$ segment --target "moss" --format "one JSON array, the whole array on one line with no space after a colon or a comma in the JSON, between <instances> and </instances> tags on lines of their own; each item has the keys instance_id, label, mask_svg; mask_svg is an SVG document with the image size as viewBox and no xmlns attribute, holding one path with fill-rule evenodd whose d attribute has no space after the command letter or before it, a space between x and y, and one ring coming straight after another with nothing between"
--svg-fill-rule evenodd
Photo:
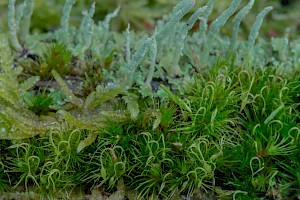
<instances>
[{"instance_id":1,"label":"moss","mask_svg":"<svg viewBox=\"0 0 300 200\"><path fill-rule=\"evenodd\" d=\"M172 13L158 21L155 31L150 35L134 31L128 27L124 34L111 30L110 25L112 18L123 13L118 8L99 23L94 23L93 16L97 11L94 3L83 15L79 28L72 23L71 11L74 1L67 1L60 27L53 32L37 35L27 34L24 43L16 25L22 25L11 21L10 26L16 41L9 43L7 35L0 34L0 152L0 192L8 198L67 198L88 196L115 199L131 198L136 199L178 199L182 195L186 198L255 199L299 198L299 119L300 70L298 41L288 37L265 40L257 36L263 19L269 8L259 13L247 40L235 41L239 34L239 24L243 24L251 3L244 7L238 7L240 0L224 3L229 6L220 15L210 10L219 8L219 3L210 0L208 6L200 7L190 16L184 16L192 12L195 1L183 0L175 6ZM232 39L222 35L221 29L237 9L243 9L235 19L235 35ZM193 26L200 22L204 31ZM11 0L10 11L12 15L14 6ZM21 44L22 52L15 45ZM149 6L155 6L156 2L152 1ZM16 15L15 21L22 19ZM216 18L213 23L209 23L212 18Z\"/></svg>"}]
</instances>

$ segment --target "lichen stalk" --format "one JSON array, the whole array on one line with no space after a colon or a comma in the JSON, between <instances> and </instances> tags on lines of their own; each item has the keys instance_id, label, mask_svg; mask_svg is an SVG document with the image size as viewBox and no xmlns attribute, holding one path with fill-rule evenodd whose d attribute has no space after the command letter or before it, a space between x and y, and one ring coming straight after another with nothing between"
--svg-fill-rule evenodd
<instances>
[{"instance_id":1,"label":"lichen stalk","mask_svg":"<svg viewBox=\"0 0 300 200\"><path fill-rule=\"evenodd\" d=\"M250 11L254 4L255 0L250 0L246 6L238 12L236 16L234 17L233 22L233 27L231 39L230 43L229 50L234 51L234 50L236 47L236 42L239 30L240 25L242 21Z\"/></svg>"},{"instance_id":2,"label":"lichen stalk","mask_svg":"<svg viewBox=\"0 0 300 200\"><path fill-rule=\"evenodd\" d=\"M16 23L15 12L15 0L9 0L8 9L8 20L9 36L10 43L14 50L21 52L23 48L22 47L19 41L17 34L19 28Z\"/></svg>"},{"instance_id":3,"label":"lichen stalk","mask_svg":"<svg viewBox=\"0 0 300 200\"><path fill-rule=\"evenodd\" d=\"M274 7L271 6L264 8L256 17L255 21L251 28L248 40L247 49L248 47L248 59L245 61L247 62L248 60L248 64L251 65L253 61L254 55L254 47L255 41L259 33L260 28L263 22L264 18L273 8Z\"/></svg>"},{"instance_id":4,"label":"lichen stalk","mask_svg":"<svg viewBox=\"0 0 300 200\"><path fill-rule=\"evenodd\" d=\"M73 6L76 2L76 0L66 0L63 10L63 14L61 19L60 24L62 28L63 34L63 40L67 45L69 42L69 20L71 11Z\"/></svg>"}]
</instances>

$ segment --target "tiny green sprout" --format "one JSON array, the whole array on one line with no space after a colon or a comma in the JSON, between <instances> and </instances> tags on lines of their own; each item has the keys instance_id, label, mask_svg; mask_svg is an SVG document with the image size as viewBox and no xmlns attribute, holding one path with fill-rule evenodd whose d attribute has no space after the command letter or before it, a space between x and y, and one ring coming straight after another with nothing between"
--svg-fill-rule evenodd
<instances>
[{"instance_id":1,"label":"tiny green sprout","mask_svg":"<svg viewBox=\"0 0 300 200\"><path fill-rule=\"evenodd\" d=\"M62 75L70 73L71 69L70 63L72 58L72 53L67 48L64 44L56 43L52 44L51 44L43 54L43 60L47 65L49 69L49 73L52 69L55 69L58 73Z\"/></svg>"},{"instance_id":2,"label":"tiny green sprout","mask_svg":"<svg viewBox=\"0 0 300 200\"><path fill-rule=\"evenodd\" d=\"M51 96L47 94L45 89L42 91L38 91L37 94L32 93L34 92L29 92L25 93L23 97L24 101L28 108L30 110L36 114L39 115L44 115L48 113L52 104L54 104L54 100Z\"/></svg>"},{"instance_id":3,"label":"tiny green sprout","mask_svg":"<svg viewBox=\"0 0 300 200\"><path fill-rule=\"evenodd\" d=\"M67 74L70 74L72 70L71 64L72 56L72 52L69 50L67 48L64 44L58 43L54 43L45 47L44 51L39 52L37 55L35 60L31 59L24 59L20 61L20 65L24 68L24 72L27 74L38 76L43 80L48 80L52 78L51 71L51 70L55 69L59 74L63 76Z\"/></svg>"}]
</instances>

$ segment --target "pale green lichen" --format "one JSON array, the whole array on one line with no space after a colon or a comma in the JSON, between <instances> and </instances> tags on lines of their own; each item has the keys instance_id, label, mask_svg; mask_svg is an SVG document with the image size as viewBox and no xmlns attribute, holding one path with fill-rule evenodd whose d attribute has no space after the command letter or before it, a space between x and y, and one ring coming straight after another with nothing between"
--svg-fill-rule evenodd
<instances>
[{"instance_id":1,"label":"pale green lichen","mask_svg":"<svg viewBox=\"0 0 300 200\"><path fill-rule=\"evenodd\" d=\"M113 12L108 14L107 16L106 14L105 20L103 22L103 27L107 30L109 30L110 23L113 18L117 16L121 7L120 6L116 8Z\"/></svg>"},{"instance_id":2,"label":"pale green lichen","mask_svg":"<svg viewBox=\"0 0 300 200\"><path fill-rule=\"evenodd\" d=\"M188 30L193 26L196 20L198 15L202 13L197 10L196 13L186 22L181 22L181 19L187 14L185 13L189 12L192 8L195 2L186 0L188 1L183 1L176 6L171 14L165 23L164 22L160 22L157 28L158 31L157 36L157 41L158 51L157 55L159 62L157 66L158 71L166 70L167 76L172 77L183 74L178 62L183 54L183 49Z\"/></svg>"},{"instance_id":3,"label":"pale green lichen","mask_svg":"<svg viewBox=\"0 0 300 200\"><path fill-rule=\"evenodd\" d=\"M130 36L130 25L129 23L125 32L125 45L126 53L125 58L127 63L129 63L131 59L131 50L130 43L131 45Z\"/></svg>"},{"instance_id":4,"label":"pale green lichen","mask_svg":"<svg viewBox=\"0 0 300 200\"><path fill-rule=\"evenodd\" d=\"M146 81L146 85L150 86L154 73L156 64L157 52L157 44L155 36L156 38L156 30L155 32L151 38L152 41L150 46L149 49L149 57L150 67L148 72L148 76Z\"/></svg>"},{"instance_id":5,"label":"pale green lichen","mask_svg":"<svg viewBox=\"0 0 300 200\"><path fill-rule=\"evenodd\" d=\"M135 53L134 53L129 63L128 62L127 71L126 84L127 86L131 86L134 82L134 75L140 63L143 59L148 51L150 47L154 41L153 38L148 38L148 40L147 38Z\"/></svg>"},{"instance_id":6,"label":"pale green lichen","mask_svg":"<svg viewBox=\"0 0 300 200\"><path fill-rule=\"evenodd\" d=\"M63 14L60 22L62 34L61 36L63 41L67 44L69 44L70 40L69 31L69 20L71 11L73 6L76 2L76 0L66 0L63 10Z\"/></svg>"},{"instance_id":7,"label":"pale green lichen","mask_svg":"<svg viewBox=\"0 0 300 200\"><path fill-rule=\"evenodd\" d=\"M192 28L201 15L208 9L207 6L203 6L203 7L197 9L188 20L182 27L182 29L179 34L178 39L179 39L178 42L179 43L178 46L180 47L176 48L178 50L175 56L174 61L175 59L174 63L178 64L180 59L183 54L184 45L185 45L186 38L188 35L188 33Z\"/></svg>"},{"instance_id":8,"label":"pale green lichen","mask_svg":"<svg viewBox=\"0 0 300 200\"><path fill-rule=\"evenodd\" d=\"M162 39L166 38L170 32L174 31L174 29L176 25L191 9L194 6L195 2L191 0L184 0L177 4L173 10L172 15L171 13L171 18L164 27L160 30L159 29L156 38L159 42Z\"/></svg>"},{"instance_id":9,"label":"pale green lichen","mask_svg":"<svg viewBox=\"0 0 300 200\"><path fill-rule=\"evenodd\" d=\"M74 47L73 52L75 56L79 56L79 58L83 60L85 51L89 49L91 44L93 32L94 24L93 17L95 10L95 2L94 2L91 7L88 13L87 11L83 12L83 16L79 30L79 32L77 36L77 40L75 48Z\"/></svg>"},{"instance_id":10,"label":"pale green lichen","mask_svg":"<svg viewBox=\"0 0 300 200\"><path fill-rule=\"evenodd\" d=\"M230 51L234 51L236 47L238 33L240 28L240 25L241 23L250 11L254 4L255 0L250 0L246 6L237 13L233 20L233 28L231 38L229 49Z\"/></svg>"},{"instance_id":11,"label":"pale green lichen","mask_svg":"<svg viewBox=\"0 0 300 200\"><path fill-rule=\"evenodd\" d=\"M206 3L207 8L204 12L200 20L201 21L200 26L200 30L199 28L200 34L199 33L200 37L200 38L204 39L206 35L207 27L207 22L208 18L210 15L213 9L213 7L215 3L216 0L209 0L207 4Z\"/></svg>"},{"instance_id":12,"label":"pale green lichen","mask_svg":"<svg viewBox=\"0 0 300 200\"><path fill-rule=\"evenodd\" d=\"M223 27L228 20L234 13L238 7L242 0L233 0L228 8L217 18L213 21L210 27L210 29L208 33L208 41L210 41L210 39L214 39L218 34L221 27Z\"/></svg>"},{"instance_id":13,"label":"pale green lichen","mask_svg":"<svg viewBox=\"0 0 300 200\"><path fill-rule=\"evenodd\" d=\"M254 47L255 41L259 33L260 28L262 24L264 17L274 8L270 6L268 7L267 7L257 15L254 23L251 28L250 33L248 38L248 42L247 46L248 50L248 58L246 61L248 65L251 65L253 63L254 57L255 56L253 50L254 52Z\"/></svg>"},{"instance_id":14,"label":"pale green lichen","mask_svg":"<svg viewBox=\"0 0 300 200\"><path fill-rule=\"evenodd\" d=\"M233 0L228 8L218 17L213 21L211 25L208 33L205 39L204 43L204 47L201 58L202 60L202 65L206 65L210 62L208 60L209 54L209 53L212 47L212 42L210 41L214 41L217 36L219 32L221 27L223 27L228 20L234 13L235 11L238 7L241 2L241 0Z\"/></svg>"},{"instance_id":15,"label":"pale green lichen","mask_svg":"<svg viewBox=\"0 0 300 200\"><path fill-rule=\"evenodd\" d=\"M271 40L271 44L274 51L278 52L279 56L279 59L282 61L286 60L288 58L287 53L288 55L289 40L287 36L286 36L282 38L280 38L272 37Z\"/></svg>"},{"instance_id":16,"label":"pale green lichen","mask_svg":"<svg viewBox=\"0 0 300 200\"><path fill-rule=\"evenodd\" d=\"M92 42L89 49L91 51L94 58L95 59L102 64L104 64L106 58L110 57L113 53L115 48L116 43L114 42L115 38L109 28L110 20L111 22L112 18L116 16L119 11L120 7L116 8L113 12L108 14L104 20L105 21L99 21L98 24L94 23L95 24L93 28Z\"/></svg>"},{"instance_id":17,"label":"pale green lichen","mask_svg":"<svg viewBox=\"0 0 300 200\"><path fill-rule=\"evenodd\" d=\"M9 0L8 9L9 9L8 14L8 22L10 41L11 45L14 49L14 50L18 51L22 51L23 48L19 42L17 34L19 29L19 27L17 25L15 14L15 0Z\"/></svg>"},{"instance_id":18,"label":"pale green lichen","mask_svg":"<svg viewBox=\"0 0 300 200\"><path fill-rule=\"evenodd\" d=\"M31 17L33 13L34 4L34 0L24 0L22 12L24 13L22 19L22 25L20 27L21 40L24 42L27 35L29 35L31 19Z\"/></svg>"},{"instance_id":19,"label":"pale green lichen","mask_svg":"<svg viewBox=\"0 0 300 200\"><path fill-rule=\"evenodd\" d=\"M23 49L22 45L20 43L19 38L20 36L21 41L25 43L25 37L29 34L31 18L33 12L34 2L33 0L24 0L23 4L19 5L16 9L15 2L16 4L15 0L10 0L8 6L9 10L8 15L8 23L10 39L11 46L17 51L21 52ZM17 13L16 11L17 8Z\"/></svg>"}]
</instances>

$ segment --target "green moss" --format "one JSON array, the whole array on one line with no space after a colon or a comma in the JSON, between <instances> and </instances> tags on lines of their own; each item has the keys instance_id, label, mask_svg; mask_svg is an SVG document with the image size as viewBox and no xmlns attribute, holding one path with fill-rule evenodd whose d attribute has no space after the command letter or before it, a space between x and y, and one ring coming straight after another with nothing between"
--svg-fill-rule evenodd
<instances>
[{"instance_id":1,"label":"green moss","mask_svg":"<svg viewBox=\"0 0 300 200\"><path fill-rule=\"evenodd\" d=\"M145 199L178 199L182 194L186 198L254 199L299 198L299 129L299 116L300 73L298 40L291 40L287 37L265 41L260 38L256 40L261 22L268 9L258 16L249 37L249 41L235 41L236 35L245 16L239 15L234 21L236 34L231 39L221 34L221 29L238 8L239 0L233 1L222 14L211 13L211 9L219 9L217 1L215 7L205 6L198 9L186 20L183 16L193 10L194 0L184 0L179 3L170 15L160 20L153 34L135 33L128 28L124 33L112 31L109 26L112 18L122 14L122 10L117 9L106 17L103 22L95 23L92 18L96 8L93 3L89 12L84 12L80 27L73 26L70 13L74 0L66 3L60 29L43 35L27 35L21 53L14 42L9 43L6 34L0 34L0 191L9 198L67 198L89 195L87 191L93 191L89 197L99 197ZM22 40L12 20L10 24L17 43ZM192 34L187 33L199 21L206 31L195 29ZM210 25L210 13L217 19ZM149 2L149 6L156 6L157 2ZM10 6L12 15L13 5L12 0ZM209 1L212 6L215 1ZM16 16L17 21L22 18ZM248 53L253 50L255 54Z\"/></svg>"},{"instance_id":2,"label":"green moss","mask_svg":"<svg viewBox=\"0 0 300 200\"><path fill-rule=\"evenodd\" d=\"M46 93L45 89L43 92L40 92L40 90L37 94L29 93L24 94L24 100L29 110L30 110L36 114L38 115L42 115L47 114L47 113L50 109L50 106L54 104L54 99Z\"/></svg>"}]
</instances>

